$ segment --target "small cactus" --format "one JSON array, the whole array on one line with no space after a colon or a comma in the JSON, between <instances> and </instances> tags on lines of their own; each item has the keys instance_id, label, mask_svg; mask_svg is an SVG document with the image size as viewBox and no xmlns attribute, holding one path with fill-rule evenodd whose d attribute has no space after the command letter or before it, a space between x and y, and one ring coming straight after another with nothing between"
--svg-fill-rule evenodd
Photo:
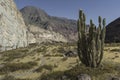
<instances>
[{"instance_id":1,"label":"small cactus","mask_svg":"<svg viewBox=\"0 0 120 80\"><path fill-rule=\"evenodd\" d=\"M78 54L79 58L83 64L87 65L86 66L95 68L99 66L102 60L103 56L104 43L105 37L105 30L106 32L105 25L105 19L101 20L103 19L99 16L98 20L99 24L99 25L97 28L94 24L92 20L90 20L90 24L89 27L86 26L86 19L85 15L82 11L81 9L79 12L79 18L77 22L78 30ZM88 30L90 31L87 31L87 27L88 28L89 28Z\"/></svg>"}]
</instances>

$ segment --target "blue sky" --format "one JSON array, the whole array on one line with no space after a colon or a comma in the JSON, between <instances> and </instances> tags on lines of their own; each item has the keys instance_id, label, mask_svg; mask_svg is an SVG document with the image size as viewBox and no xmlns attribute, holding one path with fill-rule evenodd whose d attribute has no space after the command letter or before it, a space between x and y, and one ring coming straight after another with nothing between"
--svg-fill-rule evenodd
<instances>
[{"instance_id":1,"label":"blue sky","mask_svg":"<svg viewBox=\"0 0 120 80\"><path fill-rule=\"evenodd\" d=\"M104 18L106 18L106 20L107 24L117 18L120 17L120 0L14 0L18 8L20 9L28 5L35 6L40 8L46 11L49 15L61 17L65 17L71 19L76 19L77 21L78 17L78 10L81 9L83 10L86 15L87 19L87 23L89 23L89 19L93 19L93 22L94 20L95 24L97 24L97 20L98 16L100 16Z\"/></svg>"}]
</instances>

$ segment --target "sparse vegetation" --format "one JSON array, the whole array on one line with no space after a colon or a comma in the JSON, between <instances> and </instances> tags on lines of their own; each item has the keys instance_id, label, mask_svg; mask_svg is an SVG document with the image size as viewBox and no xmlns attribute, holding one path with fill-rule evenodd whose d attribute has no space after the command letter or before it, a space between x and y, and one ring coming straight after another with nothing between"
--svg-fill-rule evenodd
<instances>
[{"instance_id":1,"label":"sparse vegetation","mask_svg":"<svg viewBox=\"0 0 120 80\"><path fill-rule=\"evenodd\" d=\"M119 72L116 71L118 71L117 67L119 66L120 68L120 64L116 64L118 63L114 64L104 63L102 67L101 65L101 67L92 69L92 68L84 66L83 64L78 65L71 69L63 72L59 71L50 73L51 74L44 75L38 80L58 80L62 78L64 76L68 77L67 78L66 80L69 80L67 79L72 80L76 80L77 76L81 74L89 74L92 78L92 80L105 80L109 77L107 76L111 76L112 74L112 76L116 74L117 75L119 75Z\"/></svg>"},{"instance_id":2,"label":"sparse vegetation","mask_svg":"<svg viewBox=\"0 0 120 80\"><path fill-rule=\"evenodd\" d=\"M20 70L27 70L32 68L38 64L35 62L30 62L24 63L20 62L22 63L9 63L3 64L5 65L1 68L0 69L0 73L4 73L3 74L8 72L12 72Z\"/></svg>"},{"instance_id":3,"label":"sparse vegetation","mask_svg":"<svg viewBox=\"0 0 120 80\"><path fill-rule=\"evenodd\" d=\"M65 61L69 58L68 57L64 57L60 60Z\"/></svg>"},{"instance_id":4,"label":"sparse vegetation","mask_svg":"<svg viewBox=\"0 0 120 80\"><path fill-rule=\"evenodd\" d=\"M107 43L106 42L105 47L119 47L120 45L120 43Z\"/></svg>"},{"instance_id":5,"label":"sparse vegetation","mask_svg":"<svg viewBox=\"0 0 120 80\"><path fill-rule=\"evenodd\" d=\"M42 47L38 48L37 47L34 51L33 49L33 52L41 53L39 52L46 53L47 52L46 47L47 46L42 45Z\"/></svg>"},{"instance_id":6,"label":"sparse vegetation","mask_svg":"<svg viewBox=\"0 0 120 80\"><path fill-rule=\"evenodd\" d=\"M4 60L7 61L12 61L12 60L25 57L27 55L28 49L17 49L13 50L10 50L3 52L0 53L3 54Z\"/></svg>"},{"instance_id":7,"label":"sparse vegetation","mask_svg":"<svg viewBox=\"0 0 120 80\"><path fill-rule=\"evenodd\" d=\"M3 79L1 80L32 80L30 79L18 79L13 76L9 75L5 75Z\"/></svg>"},{"instance_id":8,"label":"sparse vegetation","mask_svg":"<svg viewBox=\"0 0 120 80\"><path fill-rule=\"evenodd\" d=\"M120 49L113 49L109 51L116 52L120 52Z\"/></svg>"},{"instance_id":9,"label":"sparse vegetation","mask_svg":"<svg viewBox=\"0 0 120 80\"><path fill-rule=\"evenodd\" d=\"M15 51L13 50L2 52L0 55L3 57L0 57L1 61L0 70L0 74L3 75L9 74L15 78L15 80L34 80L39 77L39 79L37 80L56 80L66 77L66 80L68 80L68 78L71 80L75 80L78 75L82 73L85 73L91 76L93 80L104 80L109 76L114 75L118 75L118 77L120 73L119 69L120 69L119 57L115 57L118 56L120 56L119 52L116 52L116 49L119 49L119 47L116 43L116 46L112 47L111 45L107 45L104 50L105 50L105 52L102 65L100 67L92 69L83 65L79 60L78 57L63 57L63 53L59 52L56 52L61 48L62 48L66 51L69 51L69 49L73 51L75 50L76 52L76 44L60 43L52 44L47 43L47 45L46 45L42 43L41 45L34 45L33 47L22 49L24 48L16 49ZM50 56L45 56L44 50L43 52L36 51L37 49L41 50L40 49L43 45L45 49L46 47L46 51L48 51ZM6 60L10 56L13 57L9 54L13 54L11 55L16 56L16 58L10 60L10 59ZM40 63L43 57L44 58L43 65ZM18 55L19 58L17 58L17 53ZM4 54L6 53L8 53L8 54ZM18 53L16 52L19 51ZM25 53L24 51L25 49ZM22 56L23 54L23 58ZM4 61L5 59L6 61ZM114 51L111 51L112 50ZM4 58L3 56L4 55ZM32 63L29 63L30 62ZM78 65L79 64L81 65ZM18 76L19 75L21 76Z\"/></svg>"},{"instance_id":10,"label":"sparse vegetation","mask_svg":"<svg viewBox=\"0 0 120 80\"><path fill-rule=\"evenodd\" d=\"M64 53L66 52L64 48L63 47L59 47L61 48L58 48L57 52Z\"/></svg>"},{"instance_id":11,"label":"sparse vegetation","mask_svg":"<svg viewBox=\"0 0 120 80\"><path fill-rule=\"evenodd\" d=\"M46 54L43 56L48 57L63 57L63 55L61 54Z\"/></svg>"},{"instance_id":12,"label":"sparse vegetation","mask_svg":"<svg viewBox=\"0 0 120 80\"><path fill-rule=\"evenodd\" d=\"M15 80L14 76L6 75L5 76L2 80Z\"/></svg>"},{"instance_id":13,"label":"sparse vegetation","mask_svg":"<svg viewBox=\"0 0 120 80\"><path fill-rule=\"evenodd\" d=\"M55 67L51 65L43 65L41 66L34 71L39 72L40 72L44 69L51 71L53 71L51 70Z\"/></svg>"}]
</instances>

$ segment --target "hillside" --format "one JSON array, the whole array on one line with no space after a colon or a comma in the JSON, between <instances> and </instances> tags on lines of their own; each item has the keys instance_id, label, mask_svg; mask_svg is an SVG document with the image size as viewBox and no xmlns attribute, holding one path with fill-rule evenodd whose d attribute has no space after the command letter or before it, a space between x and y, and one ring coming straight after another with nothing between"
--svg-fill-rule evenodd
<instances>
[{"instance_id":1,"label":"hillside","mask_svg":"<svg viewBox=\"0 0 120 80\"><path fill-rule=\"evenodd\" d=\"M24 20L27 26L28 25L32 25L37 26L46 30L52 31L58 33L62 34L68 41L75 41L77 39L76 32L77 34L77 30L76 21L74 20L63 18L51 16L49 15L43 10L42 9L31 6L27 6L20 10L21 14L22 13Z\"/></svg>"},{"instance_id":2,"label":"hillside","mask_svg":"<svg viewBox=\"0 0 120 80\"><path fill-rule=\"evenodd\" d=\"M120 18L117 18L117 19L113 21L106 26L106 42L110 42L108 43L115 42L120 42Z\"/></svg>"},{"instance_id":3,"label":"hillside","mask_svg":"<svg viewBox=\"0 0 120 80\"><path fill-rule=\"evenodd\" d=\"M104 56L102 64L103 64L101 67L93 69L84 66L79 60L77 56L65 57L64 54L70 51L75 52L76 52L77 48L76 44L55 43L51 44L52 43L42 43L41 45L35 44L33 46L33 44L25 48L21 48L13 50L6 51L4 52L0 52L0 80L80 80L76 78L81 74L87 74L91 76L92 80L115 80L109 78L114 77L120 76L120 53L119 48L120 44L106 45L104 51Z\"/></svg>"}]
</instances>

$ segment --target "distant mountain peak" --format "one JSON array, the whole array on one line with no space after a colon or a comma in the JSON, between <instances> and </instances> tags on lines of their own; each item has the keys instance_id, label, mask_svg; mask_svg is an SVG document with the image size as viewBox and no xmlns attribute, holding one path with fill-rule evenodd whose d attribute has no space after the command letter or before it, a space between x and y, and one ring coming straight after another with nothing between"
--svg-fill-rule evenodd
<instances>
[{"instance_id":1,"label":"distant mountain peak","mask_svg":"<svg viewBox=\"0 0 120 80\"><path fill-rule=\"evenodd\" d=\"M26 6L19 11L24 11L35 12L39 12L37 13L41 12L47 14L43 9L35 7L36 6Z\"/></svg>"},{"instance_id":2,"label":"distant mountain peak","mask_svg":"<svg viewBox=\"0 0 120 80\"><path fill-rule=\"evenodd\" d=\"M39 8L37 8L33 6L28 6L24 7L24 8L20 10L24 19L25 23L29 25L30 23L30 25L34 25L44 29L49 30L54 32L59 33L61 34L69 40L78 40L76 39L77 29L77 25L75 20L64 18L52 16L48 15L45 11Z\"/></svg>"},{"instance_id":3,"label":"distant mountain peak","mask_svg":"<svg viewBox=\"0 0 120 80\"><path fill-rule=\"evenodd\" d=\"M49 19L49 15L43 10L39 8L32 6L27 6L23 8L19 11L22 13L22 14L26 24L39 24L39 23L47 21Z\"/></svg>"}]
</instances>

